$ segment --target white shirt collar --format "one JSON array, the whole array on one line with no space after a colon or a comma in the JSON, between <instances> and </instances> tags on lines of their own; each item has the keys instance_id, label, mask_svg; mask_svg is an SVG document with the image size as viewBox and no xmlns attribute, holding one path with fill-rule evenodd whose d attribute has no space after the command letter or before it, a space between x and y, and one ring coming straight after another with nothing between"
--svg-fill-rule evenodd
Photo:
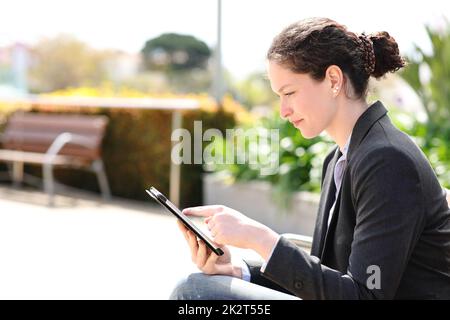
<instances>
[{"instance_id":1,"label":"white shirt collar","mask_svg":"<svg viewBox=\"0 0 450 320\"><path fill-rule=\"evenodd\" d=\"M340 149L341 152L345 158L346 158L348 151L349 146L352 134L350 134L346 142L346 143L342 149Z\"/></svg>"}]
</instances>

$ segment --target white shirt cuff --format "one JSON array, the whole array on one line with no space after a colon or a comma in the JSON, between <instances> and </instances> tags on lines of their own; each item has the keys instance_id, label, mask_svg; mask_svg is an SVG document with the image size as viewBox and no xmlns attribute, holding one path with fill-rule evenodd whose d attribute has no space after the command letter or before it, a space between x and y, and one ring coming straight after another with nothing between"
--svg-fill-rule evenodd
<instances>
[{"instance_id":1,"label":"white shirt cuff","mask_svg":"<svg viewBox=\"0 0 450 320\"><path fill-rule=\"evenodd\" d=\"M263 274L265 271L265 267L266 269L267 264L270 260L277 245L281 237L279 234L277 241L273 247L270 254L268 260L263 263L261 268L260 269L260 270Z\"/></svg>"},{"instance_id":2,"label":"white shirt cuff","mask_svg":"<svg viewBox=\"0 0 450 320\"><path fill-rule=\"evenodd\" d=\"M251 275L250 270L248 266L245 262L245 261L241 259L241 264L242 280L249 282L251 281Z\"/></svg>"}]
</instances>

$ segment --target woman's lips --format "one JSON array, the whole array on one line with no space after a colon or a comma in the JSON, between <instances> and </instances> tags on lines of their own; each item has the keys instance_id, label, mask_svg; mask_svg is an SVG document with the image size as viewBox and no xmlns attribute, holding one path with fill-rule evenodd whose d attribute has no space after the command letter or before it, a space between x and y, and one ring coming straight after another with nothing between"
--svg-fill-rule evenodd
<instances>
[{"instance_id":1,"label":"woman's lips","mask_svg":"<svg viewBox=\"0 0 450 320\"><path fill-rule=\"evenodd\" d=\"M304 120L302 119L295 121L292 122L295 127L296 127Z\"/></svg>"}]
</instances>

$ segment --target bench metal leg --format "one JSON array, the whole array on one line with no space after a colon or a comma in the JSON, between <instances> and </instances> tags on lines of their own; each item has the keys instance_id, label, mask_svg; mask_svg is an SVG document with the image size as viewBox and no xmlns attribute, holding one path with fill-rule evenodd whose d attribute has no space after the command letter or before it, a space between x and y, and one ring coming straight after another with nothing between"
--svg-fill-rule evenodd
<instances>
[{"instance_id":1,"label":"bench metal leg","mask_svg":"<svg viewBox=\"0 0 450 320\"><path fill-rule=\"evenodd\" d=\"M22 162L13 162L12 177L13 181L13 185L14 187L18 187L22 184L24 175L23 169L24 171L24 163Z\"/></svg>"},{"instance_id":2,"label":"bench metal leg","mask_svg":"<svg viewBox=\"0 0 450 320\"><path fill-rule=\"evenodd\" d=\"M101 159L97 160L92 163L92 167L97 176L98 181L99 185L102 195L105 200L110 200L111 198L111 194L107 177L105 172L104 167L103 161Z\"/></svg>"},{"instance_id":3,"label":"bench metal leg","mask_svg":"<svg viewBox=\"0 0 450 320\"><path fill-rule=\"evenodd\" d=\"M53 170L53 164L49 161L43 165L43 171L44 189L48 196L48 205L53 207L54 203L54 199L55 189ZM107 200L111 199L111 194L106 174L104 169L103 160L97 160L92 163L92 170L96 173L101 192L104 199Z\"/></svg>"},{"instance_id":4,"label":"bench metal leg","mask_svg":"<svg viewBox=\"0 0 450 320\"><path fill-rule=\"evenodd\" d=\"M54 184L53 169L53 165L50 163L44 163L43 168L44 189L45 191L48 195L48 205L53 207L54 203Z\"/></svg>"}]
</instances>

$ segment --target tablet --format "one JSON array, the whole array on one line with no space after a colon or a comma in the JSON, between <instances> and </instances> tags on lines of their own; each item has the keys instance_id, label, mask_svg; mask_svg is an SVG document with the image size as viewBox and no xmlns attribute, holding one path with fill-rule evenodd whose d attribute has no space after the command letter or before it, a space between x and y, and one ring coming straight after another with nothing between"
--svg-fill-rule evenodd
<instances>
[{"instance_id":1,"label":"tablet","mask_svg":"<svg viewBox=\"0 0 450 320\"><path fill-rule=\"evenodd\" d=\"M213 244L212 240L207 237L200 229L196 227L194 223L185 215L172 203L160 192L154 187L149 187L151 189L145 190L150 196L163 206L173 214L179 219L181 220L186 227L196 234L197 237L204 241L204 242L216 255L221 256L224 252Z\"/></svg>"}]
</instances>

